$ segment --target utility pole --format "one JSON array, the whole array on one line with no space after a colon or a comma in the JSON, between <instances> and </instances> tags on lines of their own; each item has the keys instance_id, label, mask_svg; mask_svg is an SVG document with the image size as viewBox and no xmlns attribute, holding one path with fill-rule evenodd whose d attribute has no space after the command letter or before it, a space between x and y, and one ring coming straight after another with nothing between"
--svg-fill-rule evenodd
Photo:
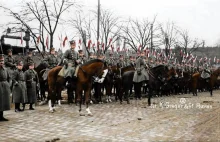
<instances>
[{"instance_id":1,"label":"utility pole","mask_svg":"<svg viewBox=\"0 0 220 142\"><path fill-rule=\"evenodd\" d=\"M97 46L100 46L98 44L99 38L99 34L100 20L100 0L98 0L98 13L97 26ZM96 48L99 49L99 47Z\"/></svg>"}]
</instances>

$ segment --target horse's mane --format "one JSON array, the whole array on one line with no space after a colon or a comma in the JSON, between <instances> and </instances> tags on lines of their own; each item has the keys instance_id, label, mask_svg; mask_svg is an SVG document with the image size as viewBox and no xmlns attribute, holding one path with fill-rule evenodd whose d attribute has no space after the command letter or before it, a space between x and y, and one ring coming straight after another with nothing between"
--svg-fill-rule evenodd
<instances>
[{"instance_id":1,"label":"horse's mane","mask_svg":"<svg viewBox=\"0 0 220 142\"><path fill-rule=\"evenodd\" d=\"M86 66L93 63L98 62L104 63L102 60L98 59L94 59L92 60L91 60L83 64L82 65L82 66Z\"/></svg>"}]
</instances>

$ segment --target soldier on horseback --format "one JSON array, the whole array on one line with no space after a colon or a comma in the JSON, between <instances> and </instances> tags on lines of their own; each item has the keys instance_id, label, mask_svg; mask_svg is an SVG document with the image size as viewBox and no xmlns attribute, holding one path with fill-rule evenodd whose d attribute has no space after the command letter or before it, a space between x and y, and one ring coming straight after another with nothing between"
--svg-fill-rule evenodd
<instances>
[{"instance_id":1,"label":"soldier on horseback","mask_svg":"<svg viewBox=\"0 0 220 142\"><path fill-rule=\"evenodd\" d=\"M50 55L47 56L43 61L47 66L47 68L43 75L43 79L46 80L47 80L49 70L57 66L58 64L58 60L56 56L55 55L55 48L51 48L50 51Z\"/></svg>"},{"instance_id":2,"label":"soldier on horseback","mask_svg":"<svg viewBox=\"0 0 220 142\"><path fill-rule=\"evenodd\" d=\"M201 74L201 77L205 79L206 79L207 83L209 81L211 74L211 72L209 68L207 63L205 63L204 66L204 68Z\"/></svg>"},{"instance_id":3,"label":"soldier on horseback","mask_svg":"<svg viewBox=\"0 0 220 142\"><path fill-rule=\"evenodd\" d=\"M70 41L70 44L71 48L67 50L66 51L64 54L63 58L64 68L64 78L68 79L67 80L67 86L71 85L68 83L70 83L70 79L73 79L71 78L76 79L77 77L77 72L75 72L76 70L76 64L77 66L80 62L79 57L79 55L75 50L76 45L75 40L71 40L73 41Z\"/></svg>"}]
</instances>

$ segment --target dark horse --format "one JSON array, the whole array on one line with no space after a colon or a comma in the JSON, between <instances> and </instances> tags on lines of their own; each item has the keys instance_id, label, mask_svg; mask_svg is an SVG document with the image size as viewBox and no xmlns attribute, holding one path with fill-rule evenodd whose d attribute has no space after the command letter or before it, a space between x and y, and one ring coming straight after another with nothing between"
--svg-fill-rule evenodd
<instances>
[{"instance_id":1,"label":"dark horse","mask_svg":"<svg viewBox=\"0 0 220 142\"><path fill-rule=\"evenodd\" d=\"M84 90L85 99L87 106L87 108L88 114L92 114L91 113L88 107L89 100L89 96L91 91L92 81L93 76L97 76L101 74L104 67L104 62L100 60L96 59L87 62L79 67L79 70L77 76L78 76L77 80L71 80L71 87L68 88L73 90L70 90L67 92L73 92L73 91L75 87L76 91L77 101L79 101L79 106L80 108L79 110L81 113L82 93ZM48 96L50 111L53 112L54 110L53 106L57 98L59 105L60 103L61 95L61 91L62 91L66 81L64 77L58 75L60 71L62 68L61 66L57 66L49 71L48 76L48 80L49 92Z\"/></svg>"},{"instance_id":2,"label":"dark horse","mask_svg":"<svg viewBox=\"0 0 220 142\"><path fill-rule=\"evenodd\" d=\"M151 99L153 91L158 91L160 90L160 86L162 86L166 80L168 76L168 67L163 65L160 65L153 68L152 68L148 71L149 73L149 77L148 86L149 90L148 99L148 104L150 107L151 103ZM127 93L129 88L133 85L133 81L134 71L128 71L124 73L122 77L122 92L120 94L123 92L125 92L126 97L127 101L128 104L129 102ZM121 102L122 100L122 96L121 94L120 97Z\"/></svg>"}]
</instances>

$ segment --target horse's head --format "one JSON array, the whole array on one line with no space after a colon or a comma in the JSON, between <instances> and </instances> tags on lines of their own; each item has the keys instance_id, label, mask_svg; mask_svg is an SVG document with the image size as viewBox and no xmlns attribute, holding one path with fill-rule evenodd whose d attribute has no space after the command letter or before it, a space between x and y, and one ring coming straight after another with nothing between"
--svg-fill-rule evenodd
<instances>
[{"instance_id":1,"label":"horse's head","mask_svg":"<svg viewBox=\"0 0 220 142\"><path fill-rule=\"evenodd\" d=\"M174 77L178 77L178 75L176 71L177 70L172 67L167 73L168 77L168 79Z\"/></svg>"},{"instance_id":2,"label":"horse's head","mask_svg":"<svg viewBox=\"0 0 220 142\"><path fill-rule=\"evenodd\" d=\"M80 68L84 74L91 76L99 76L103 73L102 72L106 65L105 64L102 60L96 59L89 61L83 64Z\"/></svg>"},{"instance_id":3,"label":"horse's head","mask_svg":"<svg viewBox=\"0 0 220 142\"><path fill-rule=\"evenodd\" d=\"M42 70L46 69L48 66L49 65L45 62L40 62L38 66L35 67L35 71L40 72Z\"/></svg>"}]
</instances>

